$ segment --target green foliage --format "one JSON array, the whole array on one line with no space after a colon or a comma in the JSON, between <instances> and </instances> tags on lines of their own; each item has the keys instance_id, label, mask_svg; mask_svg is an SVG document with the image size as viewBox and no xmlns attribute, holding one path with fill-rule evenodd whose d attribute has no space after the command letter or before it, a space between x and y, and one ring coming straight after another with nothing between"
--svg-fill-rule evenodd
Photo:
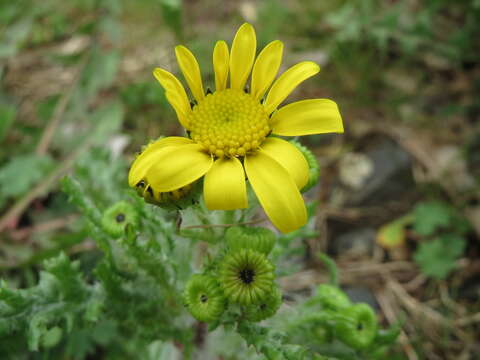
<instances>
[{"instance_id":1,"label":"green foliage","mask_svg":"<svg viewBox=\"0 0 480 360\"><path fill-rule=\"evenodd\" d=\"M441 203L437 202L430 202L417 205L414 211L414 230L421 235L426 235L424 236L432 235L438 228L443 227L448 227L452 219L451 214L451 209L447 206Z\"/></svg>"},{"instance_id":2,"label":"green foliage","mask_svg":"<svg viewBox=\"0 0 480 360\"><path fill-rule=\"evenodd\" d=\"M454 233L440 235L432 240L421 243L414 256L414 259L420 267L423 273L428 276L438 279L444 279L456 266L456 261L463 253L465 249L466 243L465 239L461 236Z\"/></svg>"},{"instance_id":3,"label":"green foliage","mask_svg":"<svg viewBox=\"0 0 480 360\"><path fill-rule=\"evenodd\" d=\"M25 290L10 290L4 282L0 289L1 296L0 309L0 332L4 337L0 343L0 349L7 354L18 351L28 344L28 349L33 351L54 346L59 342L63 332L68 333L86 321L89 308L93 306L98 307L101 301L102 293L100 288L88 285L83 279L83 275L79 270L79 263L70 261L66 255L62 253L57 257L45 262L45 271L40 273L40 279L37 285ZM9 340L11 336L17 337L15 347L9 348L12 344Z\"/></svg>"},{"instance_id":4,"label":"green foliage","mask_svg":"<svg viewBox=\"0 0 480 360\"><path fill-rule=\"evenodd\" d=\"M298 314L287 321L287 332L289 340L303 344L313 344L312 349L323 355L332 356L339 359L372 359L373 354L380 353L381 360L389 348L396 340L399 334L399 330L397 326L386 330L379 329L376 314L369 305L361 303L353 304L341 289L332 285L322 284L317 287L316 294L309 299L297 310Z\"/></svg>"},{"instance_id":5,"label":"green foliage","mask_svg":"<svg viewBox=\"0 0 480 360\"><path fill-rule=\"evenodd\" d=\"M454 232L461 234L463 234L469 230L469 224L458 212L455 208L445 203L434 201L429 202L424 202L417 205L413 212L414 219L413 228L419 235L428 236L432 235L437 231L443 229L449 229Z\"/></svg>"},{"instance_id":6,"label":"green foliage","mask_svg":"<svg viewBox=\"0 0 480 360\"><path fill-rule=\"evenodd\" d=\"M282 333L271 328L264 327L245 321L238 324L237 330L239 333L245 340L247 344L252 346L265 356L266 359L271 360L305 360L313 356L311 352L309 352L307 348L292 344L288 342L286 334Z\"/></svg>"},{"instance_id":7,"label":"green foliage","mask_svg":"<svg viewBox=\"0 0 480 360\"><path fill-rule=\"evenodd\" d=\"M44 178L47 173L53 169L54 163L50 157L45 155L28 154L17 156L0 168L0 186L3 190L0 194L0 202L9 197L18 197L27 191L41 179Z\"/></svg>"},{"instance_id":8,"label":"green foliage","mask_svg":"<svg viewBox=\"0 0 480 360\"><path fill-rule=\"evenodd\" d=\"M416 235L421 235L421 242L414 254L413 258L425 275L438 279L445 279L456 266L457 259L463 255L466 245L465 235L471 229L468 221L453 207L444 202L436 201L419 202L412 211L393 221L382 226L379 230L377 236L377 242L385 248L390 249L406 246L407 226L411 225Z\"/></svg>"},{"instance_id":9,"label":"green foliage","mask_svg":"<svg viewBox=\"0 0 480 360\"><path fill-rule=\"evenodd\" d=\"M413 229L419 234L431 240L421 242L414 255L414 260L420 267L423 273L437 279L444 279L456 266L456 261L464 252L466 245L465 234L469 229L469 225L465 218L460 215L456 209L444 203L436 201L431 201L418 204L412 213L414 218L413 225Z\"/></svg>"}]
</instances>

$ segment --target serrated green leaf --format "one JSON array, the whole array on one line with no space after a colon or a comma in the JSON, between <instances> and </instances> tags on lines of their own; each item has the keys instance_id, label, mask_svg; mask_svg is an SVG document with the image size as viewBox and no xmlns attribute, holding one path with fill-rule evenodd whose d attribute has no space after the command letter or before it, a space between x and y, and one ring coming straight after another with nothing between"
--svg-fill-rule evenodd
<instances>
[{"instance_id":1,"label":"serrated green leaf","mask_svg":"<svg viewBox=\"0 0 480 360\"><path fill-rule=\"evenodd\" d=\"M413 225L414 229L418 234L426 236L431 235L440 227L445 227L450 225L452 217L451 208L447 205L440 202L433 201L431 202L425 202L417 205L413 212L414 219L414 223Z\"/></svg>"},{"instance_id":2,"label":"serrated green leaf","mask_svg":"<svg viewBox=\"0 0 480 360\"><path fill-rule=\"evenodd\" d=\"M422 243L417 250L414 256L414 260L418 264L425 275L438 279L443 279L455 268L457 259L463 252L467 243L464 238L455 234L446 234L427 242Z\"/></svg>"},{"instance_id":3,"label":"serrated green leaf","mask_svg":"<svg viewBox=\"0 0 480 360\"><path fill-rule=\"evenodd\" d=\"M86 292L82 279L82 275L79 269L79 262L70 262L69 258L62 252L58 257L44 261L44 264L47 271L55 276L60 283L60 290L66 300L80 302L85 298Z\"/></svg>"}]
</instances>

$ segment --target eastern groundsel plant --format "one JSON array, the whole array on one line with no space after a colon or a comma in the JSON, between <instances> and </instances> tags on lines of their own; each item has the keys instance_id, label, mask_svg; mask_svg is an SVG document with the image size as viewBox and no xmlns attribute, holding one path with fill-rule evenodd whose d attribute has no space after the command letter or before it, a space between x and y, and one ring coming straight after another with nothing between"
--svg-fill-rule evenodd
<instances>
[{"instance_id":1,"label":"eastern groundsel plant","mask_svg":"<svg viewBox=\"0 0 480 360\"><path fill-rule=\"evenodd\" d=\"M295 140L288 141L279 137L343 131L341 118L335 102L323 99L304 100L277 108L298 84L320 70L313 62L300 62L275 79L281 62L283 45L280 41L272 41L256 56L256 38L252 25L244 24L238 30L230 50L224 40L216 43L213 55L216 91L205 93L198 64L193 55L182 45L175 48L178 62L194 98L191 106L183 85L170 73L159 68L154 71L186 132L186 137L165 137L147 145L131 166L128 183L143 199L110 176L93 177L99 169L119 173L109 157L96 153L85 164L96 171L87 171L77 164L76 179L63 179L63 190L85 216L78 238L90 237L104 256L93 255L73 261L64 253L47 261L36 285L26 289L12 289L0 280L0 354L7 359L26 358L25 351L42 351L42 358L84 358L99 349L110 359L162 358L174 348L186 359L204 359L207 353L223 358L284 360L331 359L383 359L398 334L398 329L380 330L373 310L366 304L354 304L337 286L325 284L319 286L315 295L303 303L294 305L289 294L285 297L277 281L278 274L292 274L290 257L296 255L302 243L292 244L293 240L317 235L306 221L314 215L314 204L305 206L301 193L318 183L319 170L315 155ZM249 184L271 221L283 234L251 224L256 209L215 212L209 210L233 210L247 208L247 184ZM334 262L325 255L321 259L326 263L334 284L337 277ZM220 331L215 344L215 335L205 340L207 332ZM238 335L242 337L248 347L238 347ZM109 194L108 199L97 196L100 191ZM199 190L203 185L203 202ZM109 203L110 196L116 203Z\"/></svg>"},{"instance_id":2,"label":"eastern groundsel plant","mask_svg":"<svg viewBox=\"0 0 480 360\"><path fill-rule=\"evenodd\" d=\"M303 81L317 74L321 68L312 61L304 61L293 66L276 78L282 61L283 43L277 40L271 42L256 56L257 47L255 29L247 22L238 29L230 49L225 41L218 41L215 45L212 58L215 77L215 92L205 91L199 65L194 55L185 46L179 45L174 49L180 69L193 97L191 101L182 83L171 73L164 69L156 68L153 74L165 90L166 98L174 109L180 123L186 131L186 137L166 137L149 144L133 163L129 175L129 186L141 188L141 193L160 202L164 193L171 193L178 197L185 193L185 189L203 177L203 196L206 207L210 210L228 210L248 208L247 182L250 184L266 214L275 226L285 234L305 225L308 216L300 191L309 183L309 164L298 147L280 137L343 132L342 120L336 103L327 99L307 99L279 107L292 91Z\"/></svg>"}]
</instances>

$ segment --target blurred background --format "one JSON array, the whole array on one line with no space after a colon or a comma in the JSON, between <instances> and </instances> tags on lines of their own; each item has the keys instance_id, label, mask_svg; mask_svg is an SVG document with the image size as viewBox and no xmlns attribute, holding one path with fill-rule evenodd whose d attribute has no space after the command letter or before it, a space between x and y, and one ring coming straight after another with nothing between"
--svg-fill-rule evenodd
<instances>
[{"instance_id":1,"label":"blurred background","mask_svg":"<svg viewBox=\"0 0 480 360\"><path fill-rule=\"evenodd\" d=\"M92 250L94 244L77 224L79 215L60 189L58 179L71 172L89 183L88 191L108 204L118 196L108 191L110 182L127 186L127 171L135 153L149 140L164 135L182 135L180 126L151 70L158 66L178 74L173 47L184 43L196 54L205 83L214 85L211 56L215 40L223 39L230 43L238 27L246 20L255 26L260 48L276 38L286 43L282 71L299 61L311 60L321 64L321 73L305 82L287 100L328 97L338 103L345 125L345 134L302 137L302 141L317 155L321 170L321 182L307 197L318 202L314 236L304 241L302 250L294 260L299 272L279 279L285 292L297 293L326 279L325 270L313 254L323 251L334 257L340 267L342 286L354 300L370 303L378 311L384 324L403 323L397 354L399 359L478 359L480 323L480 6L479 0L338 0L324 1L142 0L43 0L0 0L0 274L18 287L35 285L41 261L63 250L76 258Z\"/></svg>"}]
</instances>

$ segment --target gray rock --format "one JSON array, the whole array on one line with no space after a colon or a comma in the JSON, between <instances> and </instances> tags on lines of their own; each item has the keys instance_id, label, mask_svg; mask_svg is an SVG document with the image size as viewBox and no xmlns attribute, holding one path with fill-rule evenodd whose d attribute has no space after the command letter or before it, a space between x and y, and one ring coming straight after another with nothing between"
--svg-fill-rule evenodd
<instances>
[{"instance_id":1,"label":"gray rock","mask_svg":"<svg viewBox=\"0 0 480 360\"><path fill-rule=\"evenodd\" d=\"M364 153L370 158L373 164L373 170L365 181L363 187L355 189L350 188L345 195L345 206L359 206L366 205L371 206L384 204L386 201L403 199L404 195L412 190L415 185L412 170L412 161L410 155L395 142L384 137L380 142Z\"/></svg>"}]
</instances>

